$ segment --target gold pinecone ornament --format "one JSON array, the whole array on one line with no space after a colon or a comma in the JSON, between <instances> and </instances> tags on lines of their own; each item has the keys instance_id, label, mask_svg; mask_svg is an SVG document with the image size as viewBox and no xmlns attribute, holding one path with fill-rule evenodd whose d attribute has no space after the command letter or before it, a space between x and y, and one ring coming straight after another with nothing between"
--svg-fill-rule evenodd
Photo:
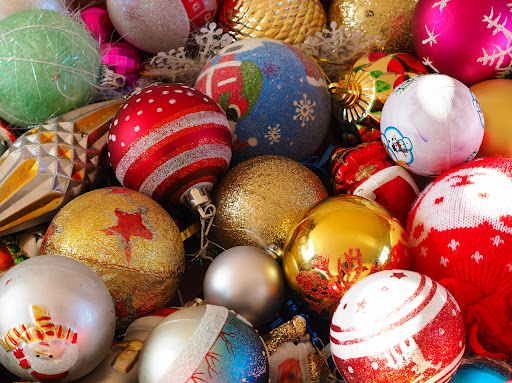
<instances>
[{"instance_id":1,"label":"gold pinecone ornament","mask_svg":"<svg viewBox=\"0 0 512 383\"><path fill-rule=\"evenodd\" d=\"M225 0L219 14L219 22L229 34L238 40L252 37L271 38L289 43L299 47L307 38L324 29L327 17L323 6L319 0Z\"/></svg>"}]
</instances>

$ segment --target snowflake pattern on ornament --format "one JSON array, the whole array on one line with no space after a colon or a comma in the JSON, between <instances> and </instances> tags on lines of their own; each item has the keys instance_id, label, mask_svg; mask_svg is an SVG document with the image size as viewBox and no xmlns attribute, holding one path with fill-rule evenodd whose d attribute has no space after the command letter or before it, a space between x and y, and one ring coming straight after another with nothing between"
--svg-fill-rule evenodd
<instances>
[{"instance_id":1,"label":"snowflake pattern on ornament","mask_svg":"<svg viewBox=\"0 0 512 383\"><path fill-rule=\"evenodd\" d=\"M278 124L274 127L268 126L268 133L263 136L268 139L270 141L270 145L281 142L280 141L281 135L281 131L279 128L280 124Z\"/></svg>"},{"instance_id":2,"label":"snowflake pattern on ornament","mask_svg":"<svg viewBox=\"0 0 512 383\"><path fill-rule=\"evenodd\" d=\"M482 50L484 55L476 60L484 65L488 65L492 66L496 61L495 68L498 72L496 78L505 78L512 70L512 61L506 66L502 66L505 58L512 58L512 31L505 27L508 20L506 16L500 24L501 13L495 17L494 12L494 8L491 8L491 11L489 15L484 16L482 22L487 23L487 29L493 29L493 36L501 33L506 37L507 41L506 49L502 49L500 46L496 45L494 50L489 54L483 47ZM512 8L512 3L506 5Z\"/></svg>"},{"instance_id":3,"label":"snowflake pattern on ornament","mask_svg":"<svg viewBox=\"0 0 512 383\"><path fill-rule=\"evenodd\" d=\"M265 74L267 79L269 79L272 77L278 77L278 71L280 68L280 67L270 61L271 62L266 62L265 60L263 67L262 72Z\"/></svg>"},{"instance_id":4,"label":"snowflake pattern on ornament","mask_svg":"<svg viewBox=\"0 0 512 383\"><path fill-rule=\"evenodd\" d=\"M298 119L302 122L300 126L305 127L306 123L310 121L315 121L314 110L315 105L316 107L316 102L312 102L312 101L307 99L307 95L303 93L303 99L297 101L293 101L293 105L297 108L295 110L297 114L293 116L293 121Z\"/></svg>"},{"instance_id":5,"label":"snowflake pattern on ornament","mask_svg":"<svg viewBox=\"0 0 512 383\"><path fill-rule=\"evenodd\" d=\"M447 3L451 0L442 0L435 2L432 6L432 8L438 7L439 5L439 10L442 11L447 5Z\"/></svg>"}]
</instances>

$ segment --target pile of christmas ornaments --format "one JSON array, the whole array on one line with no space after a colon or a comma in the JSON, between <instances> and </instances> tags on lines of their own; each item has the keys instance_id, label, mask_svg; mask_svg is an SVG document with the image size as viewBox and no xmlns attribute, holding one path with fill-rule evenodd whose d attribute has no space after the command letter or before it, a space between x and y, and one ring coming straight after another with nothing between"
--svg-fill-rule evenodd
<instances>
[{"instance_id":1,"label":"pile of christmas ornaments","mask_svg":"<svg viewBox=\"0 0 512 383\"><path fill-rule=\"evenodd\" d=\"M6 382L252 382L257 383L505 382L512 379L512 168L512 79L512 5L504 0L402 0L398 2L350 0L193 0L119 0L93 1L29 0L1 2L0 9L0 349L0 373Z\"/></svg>"}]
</instances>

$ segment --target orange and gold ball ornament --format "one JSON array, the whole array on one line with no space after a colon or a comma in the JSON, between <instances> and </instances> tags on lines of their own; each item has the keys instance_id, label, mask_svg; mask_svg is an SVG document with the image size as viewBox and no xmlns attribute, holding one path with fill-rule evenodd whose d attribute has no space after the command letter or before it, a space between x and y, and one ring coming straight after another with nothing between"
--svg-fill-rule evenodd
<instances>
[{"instance_id":1,"label":"orange and gold ball ornament","mask_svg":"<svg viewBox=\"0 0 512 383\"><path fill-rule=\"evenodd\" d=\"M185 265L183 242L176 224L164 208L152 199L138 192L123 187L111 187L93 190L82 195L65 205L53 219L44 237L41 250L42 254L54 254L77 259L92 268L104 281L113 298L115 305L118 329L127 327L133 320L167 304L173 297L177 290Z\"/></svg>"},{"instance_id":2,"label":"orange and gold ball ornament","mask_svg":"<svg viewBox=\"0 0 512 383\"><path fill-rule=\"evenodd\" d=\"M284 244L283 267L286 279L293 293L312 311L322 316L331 316L343 295L357 282L372 273L389 269L410 269L409 245L405 231L397 219L376 202L362 197L350 195L341 195L328 198L316 204L309 209L293 224Z\"/></svg>"},{"instance_id":3,"label":"orange and gold ball ornament","mask_svg":"<svg viewBox=\"0 0 512 383\"><path fill-rule=\"evenodd\" d=\"M480 82L470 87L479 103L485 119L485 128L483 140L478 153L476 157L503 157L512 158L512 110L510 106L512 102L512 79L492 79Z\"/></svg>"}]
</instances>

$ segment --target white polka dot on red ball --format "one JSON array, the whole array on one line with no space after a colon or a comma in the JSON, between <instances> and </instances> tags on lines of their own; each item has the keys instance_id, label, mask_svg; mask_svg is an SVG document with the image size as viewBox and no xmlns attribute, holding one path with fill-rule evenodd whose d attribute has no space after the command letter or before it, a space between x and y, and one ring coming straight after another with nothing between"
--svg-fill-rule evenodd
<instances>
[{"instance_id":1,"label":"white polka dot on red ball","mask_svg":"<svg viewBox=\"0 0 512 383\"><path fill-rule=\"evenodd\" d=\"M130 97L116 115L111 126L108 145L111 164L119 181L126 187L139 191L161 202L179 203L180 196L193 185L205 185L209 190L227 169L231 158L231 131L224 113L213 100L200 91L181 84L156 84L136 93Z\"/></svg>"}]
</instances>

